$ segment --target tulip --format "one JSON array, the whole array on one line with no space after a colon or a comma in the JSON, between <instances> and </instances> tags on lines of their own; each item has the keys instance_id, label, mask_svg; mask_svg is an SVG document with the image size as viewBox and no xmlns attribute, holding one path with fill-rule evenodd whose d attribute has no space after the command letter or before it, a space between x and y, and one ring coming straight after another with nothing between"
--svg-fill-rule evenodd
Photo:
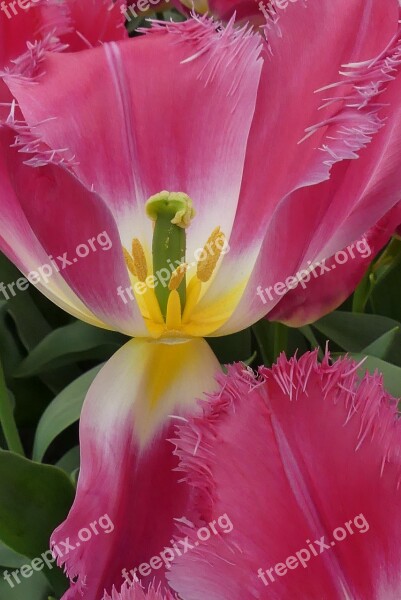
<instances>
[{"instance_id":1,"label":"tulip","mask_svg":"<svg viewBox=\"0 0 401 600\"><path fill-rule=\"evenodd\" d=\"M305 598L309 600L330 599L396 600L401 594L401 576L399 571L401 523L399 516L400 488L401 427L396 400L387 394L378 374L358 377L356 363L345 357L333 363L328 354L320 364L316 352L304 354L300 359L281 356L272 369L261 367L256 375L239 363L230 367L227 375L220 375L220 389L201 405L203 413L178 426L174 442L184 485L193 489L194 501L177 527L173 560L166 572L169 585L141 589L139 582L124 585L121 593L106 594L103 600L170 600L177 593L182 600L232 600ZM175 548L183 550L180 557Z\"/></svg>"},{"instance_id":2,"label":"tulip","mask_svg":"<svg viewBox=\"0 0 401 600\"><path fill-rule=\"evenodd\" d=\"M24 116L22 121L12 114L0 129L1 249L53 301L79 319L135 337L114 355L96 378L86 398L81 420L81 469L76 500L68 517L52 537L54 548L106 513L116 526L112 534L94 536L73 551L58 555L72 581L64 600L95 600L123 584L122 568L138 564L171 543L175 518L184 515L192 500L190 488L178 485L177 461L168 448L175 424L197 411L196 398L216 390L215 374L220 366L203 337L227 335L247 327L273 310L280 298L262 302L256 289L270 287L357 240L398 204L401 175L398 158L400 77L398 73L400 7L397 0L372 3L356 0L351 11L344 0L316 0L292 5L266 46L261 36L243 28L220 28L207 18L193 18L181 23L154 24L149 34L76 53L28 51L3 77ZM316 196L314 192L336 169L342 174L352 160L356 162L352 193ZM337 81L343 64L350 64L325 106L316 90ZM370 180L372 163L386 166L368 197L362 193ZM53 266L51 278L38 277L39 265ZM155 585L165 582L164 572L157 571ZM356 167L368 153L360 171ZM305 48L304 39L315 40Z\"/></svg>"}]
</instances>

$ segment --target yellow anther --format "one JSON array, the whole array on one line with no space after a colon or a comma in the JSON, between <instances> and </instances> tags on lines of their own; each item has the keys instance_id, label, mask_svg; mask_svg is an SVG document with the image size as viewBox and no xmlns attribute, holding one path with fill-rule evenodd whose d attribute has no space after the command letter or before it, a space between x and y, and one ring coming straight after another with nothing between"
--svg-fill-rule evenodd
<instances>
[{"instance_id":1,"label":"yellow anther","mask_svg":"<svg viewBox=\"0 0 401 600\"><path fill-rule=\"evenodd\" d=\"M221 232L220 227L216 227L213 231L206 243L202 251L202 253L197 265L197 276L200 281L204 283L210 280L225 245L225 236L223 232Z\"/></svg>"},{"instance_id":2,"label":"yellow anther","mask_svg":"<svg viewBox=\"0 0 401 600\"><path fill-rule=\"evenodd\" d=\"M181 311L181 303L179 294L176 290L172 290L169 295L167 307L166 322L166 326L168 330L180 330L182 322Z\"/></svg>"},{"instance_id":3,"label":"yellow anther","mask_svg":"<svg viewBox=\"0 0 401 600\"><path fill-rule=\"evenodd\" d=\"M126 248L122 247L124 257L127 267L131 273L132 275L136 277L136 273L134 261L132 257Z\"/></svg>"},{"instance_id":4,"label":"yellow anther","mask_svg":"<svg viewBox=\"0 0 401 600\"><path fill-rule=\"evenodd\" d=\"M174 270L171 276L168 288L170 291L177 290L180 285L182 282L185 276L188 266L186 263L182 263L178 268Z\"/></svg>"},{"instance_id":5,"label":"yellow anther","mask_svg":"<svg viewBox=\"0 0 401 600\"><path fill-rule=\"evenodd\" d=\"M132 242L132 253L135 273L138 278L140 282L145 282L148 275L147 263L144 251L142 245L138 239L134 238Z\"/></svg>"}]
</instances>

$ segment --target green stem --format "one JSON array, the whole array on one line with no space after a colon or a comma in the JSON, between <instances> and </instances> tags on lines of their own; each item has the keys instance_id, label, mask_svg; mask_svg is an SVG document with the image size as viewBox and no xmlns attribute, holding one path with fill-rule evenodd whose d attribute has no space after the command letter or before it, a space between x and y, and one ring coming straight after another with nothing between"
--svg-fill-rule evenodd
<instances>
[{"instance_id":1,"label":"green stem","mask_svg":"<svg viewBox=\"0 0 401 600\"><path fill-rule=\"evenodd\" d=\"M277 321L274 325L274 344L273 348L274 354L274 360L276 360L280 353L287 350L288 336L288 328L283 324Z\"/></svg>"},{"instance_id":2,"label":"green stem","mask_svg":"<svg viewBox=\"0 0 401 600\"><path fill-rule=\"evenodd\" d=\"M3 369L0 361L0 421L8 449L13 452L20 455L25 456L24 450L20 438L16 423L14 418L14 414L8 391L6 385Z\"/></svg>"}]
</instances>

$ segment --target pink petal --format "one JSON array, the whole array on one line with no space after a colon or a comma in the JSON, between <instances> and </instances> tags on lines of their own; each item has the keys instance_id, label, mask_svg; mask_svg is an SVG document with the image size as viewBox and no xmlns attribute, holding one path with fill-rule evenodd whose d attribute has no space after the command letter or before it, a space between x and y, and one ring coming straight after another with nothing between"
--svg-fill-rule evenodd
<instances>
[{"instance_id":1,"label":"pink petal","mask_svg":"<svg viewBox=\"0 0 401 600\"><path fill-rule=\"evenodd\" d=\"M399 161L401 142L400 132L401 112L401 77L397 69L400 49L397 37L375 62L350 67L348 77L355 87L347 102L355 107L351 108L342 107L336 121L323 130L325 136L317 132L317 145L343 144L350 149L357 140L351 142L345 138L360 127L354 119L362 119L360 126L364 129L376 110L384 121L368 146L360 151L358 160L344 160L333 166L330 180L313 186L323 174L325 178L332 163L345 155L339 147L335 149L335 156L328 160L327 149L323 152L315 148L316 138L312 136L294 153L292 144L284 168L276 164L278 173L291 173L291 177L270 177L271 184L265 183L266 202L255 205L255 210L246 212L246 194L250 187L245 188L230 243L232 250L227 256L219 273L220 278L209 291L209 295L219 296L228 280L235 281L244 271L245 261L254 268L245 293L231 319L214 334L221 335L244 328L270 312L282 296L278 296L264 304L257 294L258 288L267 289L282 283L309 264L331 256L360 237L371 228L400 200L401 172ZM289 183L290 187L281 202L270 204L270 192L279 180L284 187ZM292 162L301 150L305 153L299 160L300 169ZM295 183L294 176L309 177L309 181ZM254 247L250 245L249 232L253 233ZM311 3L301 14L307 15ZM212 301L211 297L205 297L203 302ZM337 102L327 108L338 107ZM326 98L334 92L326 92ZM252 150L247 157L254 156ZM373 5L365 3L365 8Z\"/></svg>"},{"instance_id":2,"label":"pink petal","mask_svg":"<svg viewBox=\"0 0 401 600\"><path fill-rule=\"evenodd\" d=\"M173 595L168 591L163 594L159 587L156 589L153 585L145 592L138 582L129 587L125 583L120 593L119 593L114 589L111 595L106 594L102 600L174 600Z\"/></svg>"},{"instance_id":3,"label":"pink petal","mask_svg":"<svg viewBox=\"0 0 401 600\"><path fill-rule=\"evenodd\" d=\"M238 21L248 21L260 25L266 21L258 5L258 0L209 0L209 4L210 10L215 16L224 21L229 21L235 12L237 22Z\"/></svg>"},{"instance_id":4,"label":"pink petal","mask_svg":"<svg viewBox=\"0 0 401 600\"><path fill-rule=\"evenodd\" d=\"M38 282L44 294L48 288L54 301L74 314L97 324L99 320L111 327L127 332L146 333L146 329L135 302L124 304L117 293L118 286L131 287L122 253L121 244L116 226L110 212L97 195L90 192L64 168L49 164L42 167L32 168L22 162L23 156L16 148L9 148L15 138L10 130L0 127L0 179L2 192L0 220L1 226L0 249L26 274L32 271L43 274Z\"/></svg>"},{"instance_id":5,"label":"pink petal","mask_svg":"<svg viewBox=\"0 0 401 600\"><path fill-rule=\"evenodd\" d=\"M16 74L6 79L30 125L52 116L57 118L37 128L44 140L53 148L68 148L78 163L76 173L106 200L118 222L123 242L129 244L133 236L151 237L151 222L144 217L144 203L148 197L165 189L186 192L193 199L197 212L188 241L188 254L202 247L215 227L220 224L226 235L230 234L239 197L247 141L254 110L261 67L259 56L261 40L259 36L230 28L218 32L214 23L206 19L190 20L183 23L155 25L151 34L123 43L113 44L78 55L48 55L44 63L35 69L32 62L31 77L37 78L40 71L47 71L37 80L38 85L28 85ZM88 87L88 79L103 82L102 86ZM73 104L69 91L74 88Z\"/></svg>"},{"instance_id":6,"label":"pink petal","mask_svg":"<svg viewBox=\"0 0 401 600\"><path fill-rule=\"evenodd\" d=\"M365 600L396 599L401 595L400 550L401 521L399 517L400 489L401 427L397 414L396 401L383 391L381 378L377 375L358 378L355 363L345 358L331 364L328 355L320 365L315 352L287 360L283 354L273 369L261 368L258 379L241 365L233 366L227 376L221 378L222 388L210 404L203 403L203 417L194 417L181 427L176 443L186 481L193 486L203 523L214 522L224 514L233 526L224 534L214 535L174 563L168 579L184 600L225 600L303 598L310 600L356 598ZM290 568L285 565L271 571L272 581L266 571L287 560L291 555ZM197 539L196 532L187 533L191 542ZM257 576L260 568L267 585ZM327 548L315 543L322 540ZM305 557L304 568L299 560Z\"/></svg>"},{"instance_id":7,"label":"pink petal","mask_svg":"<svg viewBox=\"0 0 401 600\"><path fill-rule=\"evenodd\" d=\"M269 314L269 319L283 322L296 327L315 321L329 312L336 309L356 288L374 258L392 236L396 228L401 222L401 203L399 203L372 228L367 232L366 237L347 247L329 259L322 265L317 265L314 274L309 274L309 281L304 280L304 285L298 284L296 288L289 291Z\"/></svg>"},{"instance_id":8,"label":"pink petal","mask_svg":"<svg viewBox=\"0 0 401 600\"><path fill-rule=\"evenodd\" d=\"M0 20L0 71L10 65L10 61L15 59L26 51L27 43L37 43L49 50L55 47L55 40L59 40L69 52L76 51L99 44L101 42L127 38L128 34L124 27L124 18L120 10L125 4L124 0L111 3L111 0L36 0L22 8L18 3L12 8L11 3L5 1ZM6 108L12 101L12 96L0 77L0 121L5 121L8 112ZM90 18L87 17L90 10Z\"/></svg>"},{"instance_id":9,"label":"pink petal","mask_svg":"<svg viewBox=\"0 0 401 600\"><path fill-rule=\"evenodd\" d=\"M128 34L124 26L125 18L122 11L126 4L125 0L64 0L64 6L60 7L60 3L54 7L50 5L42 8L42 18L47 28L51 27L55 20L59 19L60 10L64 9L67 16L67 22L63 28L58 28L56 32L64 43L69 45L68 51L76 51L95 46L105 42L114 41L127 38Z\"/></svg>"},{"instance_id":10,"label":"pink petal","mask_svg":"<svg viewBox=\"0 0 401 600\"><path fill-rule=\"evenodd\" d=\"M124 581L122 570L127 568L127 576L132 582L133 576L129 572L170 546L175 529L175 518L186 516L191 494L187 486L179 483L180 475L173 470L179 464L169 440L176 423L185 420L185 416L196 408L195 398L216 389L215 374L219 369L218 361L204 340L172 344L162 344L141 340L132 340L113 356L97 377L90 389L84 405L80 427L81 449L81 468L76 500L66 521L53 533L52 544L63 550L63 541L69 538L75 547L78 532L103 515L107 515L115 527L111 533L95 536L61 558L71 578L77 578L62 600L80 600L83 590L85 600L99 600L105 591L110 594L114 585L119 590ZM138 574L146 588L154 579L164 582L164 563L161 569Z\"/></svg>"}]
</instances>

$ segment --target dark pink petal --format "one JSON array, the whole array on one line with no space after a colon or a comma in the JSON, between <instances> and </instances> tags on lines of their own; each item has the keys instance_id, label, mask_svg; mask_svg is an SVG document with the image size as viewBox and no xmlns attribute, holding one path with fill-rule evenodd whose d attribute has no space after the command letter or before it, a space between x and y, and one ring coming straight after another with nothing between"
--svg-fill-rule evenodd
<instances>
[{"instance_id":1,"label":"dark pink petal","mask_svg":"<svg viewBox=\"0 0 401 600\"><path fill-rule=\"evenodd\" d=\"M41 65L32 59L29 76L37 81L38 85L27 85L18 72L5 79L18 101L29 124L52 117L57 117L36 129L51 148L68 148L70 156L74 155L77 163L75 171L88 186L92 186L105 199L117 220L124 243L130 244L132 237L151 238L151 223L144 215L144 203L150 196L163 190L182 191L190 195L198 212L188 239L188 253L202 247L213 229L219 224L228 236L232 227L238 202L247 142L255 105L261 66L260 56L261 36L230 28L218 32L214 23L206 19L190 20L183 23L155 26L149 35L122 43L106 44L101 48L78 54L49 54ZM102 82L102 86L88 86L88 80ZM74 89L74 102L71 101L70 89Z\"/></svg>"},{"instance_id":2,"label":"dark pink petal","mask_svg":"<svg viewBox=\"0 0 401 600\"><path fill-rule=\"evenodd\" d=\"M124 585L120 593L113 589L112 595L106 594L102 600L174 600L174 596L168 591L164 593L161 591L159 586L156 588L152 585L146 592L140 584L134 583L132 586Z\"/></svg>"},{"instance_id":3,"label":"dark pink petal","mask_svg":"<svg viewBox=\"0 0 401 600\"><path fill-rule=\"evenodd\" d=\"M76 178L64 168L53 164L32 168L23 163L24 156L11 145L15 137L8 128L0 127L0 184L2 190L0 220L1 227L0 248L26 275L33 270L44 275L36 282L45 294L48 290L53 300L77 316L98 323L129 333L145 333L146 329L136 304L132 302L125 304L117 294L118 287L131 287L123 257L119 235L110 212L97 195L88 191Z\"/></svg>"},{"instance_id":4,"label":"dark pink petal","mask_svg":"<svg viewBox=\"0 0 401 600\"><path fill-rule=\"evenodd\" d=\"M174 562L168 579L184 600L221 600L306 598L310 600L354 598L362 600L395 600L401 596L400 551L401 520L399 514L401 471L401 430L395 401L383 390L381 378L377 375L358 378L355 363L345 358L331 364L328 355L320 365L315 352L287 360L283 354L273 369L261 368L258 377L241 365L232 367L227 376L221 378L222 390L203 406L203 417L193 417L188 424L180 426L176 443L182 471L197 496L196 504L203 523L216 522L224 514L232 524L231 531L215 535ZM193 543L197 538L196 532L187 527L185 533ZM285 565L271 571L272 581L266 571L286 562L291 555L290 568ZM303 549L304 567L296 554ZM267 586L258 575L259 568L264 575ZM326 543L325 548L315 541Z\"/></svg>"},{"instance_id":5,"label":"dark pink petal","mask_svg":"<svg viewBox=\"0 0 401 600\"><path fill-rule=\"evenodd\" d=\"M54 50L58 45L65 50L72 52L96 45L102 42L126 38L128 34L124 27L124 17L120 11L125 4L124 0L118 0L114 3L110 0L35 0L23 8L16 2L13 9L10 2L4 2L0 16L0 72L19 56L26 51L28 43L35 43L47 50ZM12 96L0 76L0 121L6 120L12 100Z\"/></svg>"},{"instance_id":6,"label":"dark pink petal","mask_svg":"<svg viewBox=\"0 0 401 600\"><path fill-rule=\"evenodd\" d=\"M121 40L129 36L124 26L125 18L122 12L126 4L125 0L63 0L62 6L59 1L57 6L44 6L41 14L45 28L50 29L55 21L59 19L60 10L65 9L67 20L64 27L56 29L56 33L64 43L68 44L68 51L76 51L95 46L105 42Z\"/></svg>"},{"instance_id":7,"label":"dark pink petal","mask_svg":"<svg viewBox=\"0 0 401 600\"><path fill-rule=\"evenodd\" d=\"M238 21L246 21L260 25L265 24L265 18L259 7L258 2L260 0L209 0L209 4L210 10L214 16L224 21L229 21L235 12L237 22Z\"/></svg>"},{"instance_id":8,"label":"dark pink petal","mask_svg":"<svg viewBox=\"0 0 401 600\"><path fill-rule=\"evenodd\" d=\"M356 288L374 258L377 254L390 239L401 221L401 204L398 204L370 230L364 237L342 250L322 264L317 265L314 271L315 275L305 275L304 284L299 284L285 295L269 314L269 319L283 322L296 327L315 321L329 312L336 309Z\"/></svg>"},{"instance_id":9,"label":"dark pink petal","mask_svg":"<svg viewBox=\"0 0 401 600\"><path fill-rule=\"evenodd\" d=\"M129 342L112 357L94 381L85 401L80 424L81 454L81 467L76 499L67 520L53 533L52 542L55 552L64 550L63 540L70 539L75 548L59 558L59 563L64 563L68 574L74 581L62 600L99 600L105 592L110 594L114 586L118 591L126 578L132 582L136 574L146 589L153 580L165 584L166 560L154 569L139 567L171 546L176 528L175 520L188 516L192 492L185 484L179 484L180 474L175 471L178 461L168 440L173 434L175 425L196 409L196 399L216 389L215 373L220 370L219 363L205 341L200 339L182 343L164 344L138 339ZM114 525L108 533L101 531L86 542L76 545L81 530L103 516ZM132 599L128 594L123 600Z\"/></svg>"}]
</instances>

